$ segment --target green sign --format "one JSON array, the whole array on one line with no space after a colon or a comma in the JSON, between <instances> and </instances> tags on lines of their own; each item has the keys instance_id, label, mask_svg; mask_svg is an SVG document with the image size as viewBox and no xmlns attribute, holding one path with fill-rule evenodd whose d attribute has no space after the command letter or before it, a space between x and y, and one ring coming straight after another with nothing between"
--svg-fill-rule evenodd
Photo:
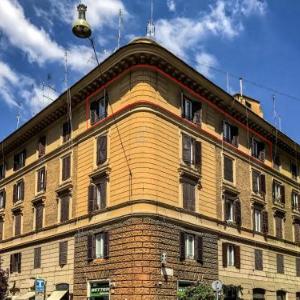
<instances>
[{"instance_id":1,"label":"green sign","mask_svg":"<svg viewBox=\"0 0 300 300\"><path fill-rule=\"evenodd\" d=\"M110 289L109 286L109 282L91 282L90 285L90 297L104 296L108 296L109 294Z\"/></svg>"}]
</instances>

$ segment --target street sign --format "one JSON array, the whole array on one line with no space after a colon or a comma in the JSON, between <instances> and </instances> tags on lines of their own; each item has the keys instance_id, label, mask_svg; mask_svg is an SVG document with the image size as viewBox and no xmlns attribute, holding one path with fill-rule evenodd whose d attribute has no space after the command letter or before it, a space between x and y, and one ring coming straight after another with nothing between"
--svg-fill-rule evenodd
<instances>
[{"instance_id":1,"label":"street sign","mask_svg":"<svg viewBox=\"0 0 300 300\"><path fill-rule=\"evenodd\" d=\"M212 287L215 292L220 292L222 289L222 282L219 280L214 281L212 283Z\"/></svg>"},{"instance_id":2,"label":"street sign","mask_svg":"<svg viewBox=\"0 0 300 300\"><path fill-rule=\"evenodd\" d=\"M35 292L38 293L44 293L45 291L45 280L43 279L36 279L35 282Z\"/></svg>"}]
</instances>

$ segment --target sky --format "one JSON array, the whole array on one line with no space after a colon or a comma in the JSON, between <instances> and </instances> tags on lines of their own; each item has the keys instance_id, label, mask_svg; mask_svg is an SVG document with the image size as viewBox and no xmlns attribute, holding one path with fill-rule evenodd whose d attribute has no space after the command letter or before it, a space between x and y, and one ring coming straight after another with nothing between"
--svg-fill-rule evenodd
<instances>
[{"instance_id":1,"label":"sky","mask_svg":"<svg viewBox=\"0 0 300 300\"><path fill-rule=\"evenodd\" d=\"M258 0L153 0L153 17L155 25L155 40L161 44L223 89L233 94L239 91L239 78L243 77L243 93L262 102L264 118L300 144L300 132L298 124L300 109L299 59L300 41L298 31L300 24L300 1ZM32 117L44 107L53 101L69 86L73 84L97 65L88 41L76 38L71 31L73 21L76 17L76 7L80 1L68 0L0 0L0 141ZM82 2L88 6L87 19L91 26L99 60L103 60L117 50L118 23L119 11L122 10L121 47L136 37L145 36L147 23L150 16L150 0L86 0Z\"/></svg>"}]
</instances>

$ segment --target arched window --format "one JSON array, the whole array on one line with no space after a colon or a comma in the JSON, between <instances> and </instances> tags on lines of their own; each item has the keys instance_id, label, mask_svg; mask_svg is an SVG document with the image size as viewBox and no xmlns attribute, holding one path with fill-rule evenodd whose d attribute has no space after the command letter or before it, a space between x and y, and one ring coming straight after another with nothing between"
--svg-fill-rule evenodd
<instances>
[{"instance_id":1,"label":"arched window","mask_svg":"<svg viewBox=\"0 0 300 300\"><path fill-rule=\"evenodd\" d=\"M264 300L265 298L265 291L264 289L256 288L254 289L253 290L253 300Z\"/></svg>"},{"instance_id":2,"label":"arched window","mask_svg":"<svg viewBox=\"0 0 300 300\"><path fill-rule=\"evenodd\" d=\"M286 300L286 292L284 291L277 291L276 294L276 299L279 300Z\"/></svg>"}]
</instances>

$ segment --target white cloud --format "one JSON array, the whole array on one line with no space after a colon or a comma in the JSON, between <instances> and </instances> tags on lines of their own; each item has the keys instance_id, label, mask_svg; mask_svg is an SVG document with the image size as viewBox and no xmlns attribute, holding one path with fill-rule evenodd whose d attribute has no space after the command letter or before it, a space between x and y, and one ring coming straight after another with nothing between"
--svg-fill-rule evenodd
<instances>
[{"instance_id":1,"label":"white cloud","mask_svg":"<svg viewBox=\"0 0 300 300\"><path fill-rule=\"evenodd\" d=\"M211 72L211 67L213 67L217 66L217 60L214 56L210 54L205 52L201 52L201 53L196 54L195 58L196 64L196 69L203 75L212 79L213 75Z\"/></svg>"},{"instance_id":2,"label":"white cloud","mask_svg":"<svg viewBox=\"0 0 300 300\"><path fill-rule=\"evenodd\" d=\"M169 10L169 11L174 12L176 11L176 5L174 0L167 0L167 6Z\"/></svg>"}]
</instances>

